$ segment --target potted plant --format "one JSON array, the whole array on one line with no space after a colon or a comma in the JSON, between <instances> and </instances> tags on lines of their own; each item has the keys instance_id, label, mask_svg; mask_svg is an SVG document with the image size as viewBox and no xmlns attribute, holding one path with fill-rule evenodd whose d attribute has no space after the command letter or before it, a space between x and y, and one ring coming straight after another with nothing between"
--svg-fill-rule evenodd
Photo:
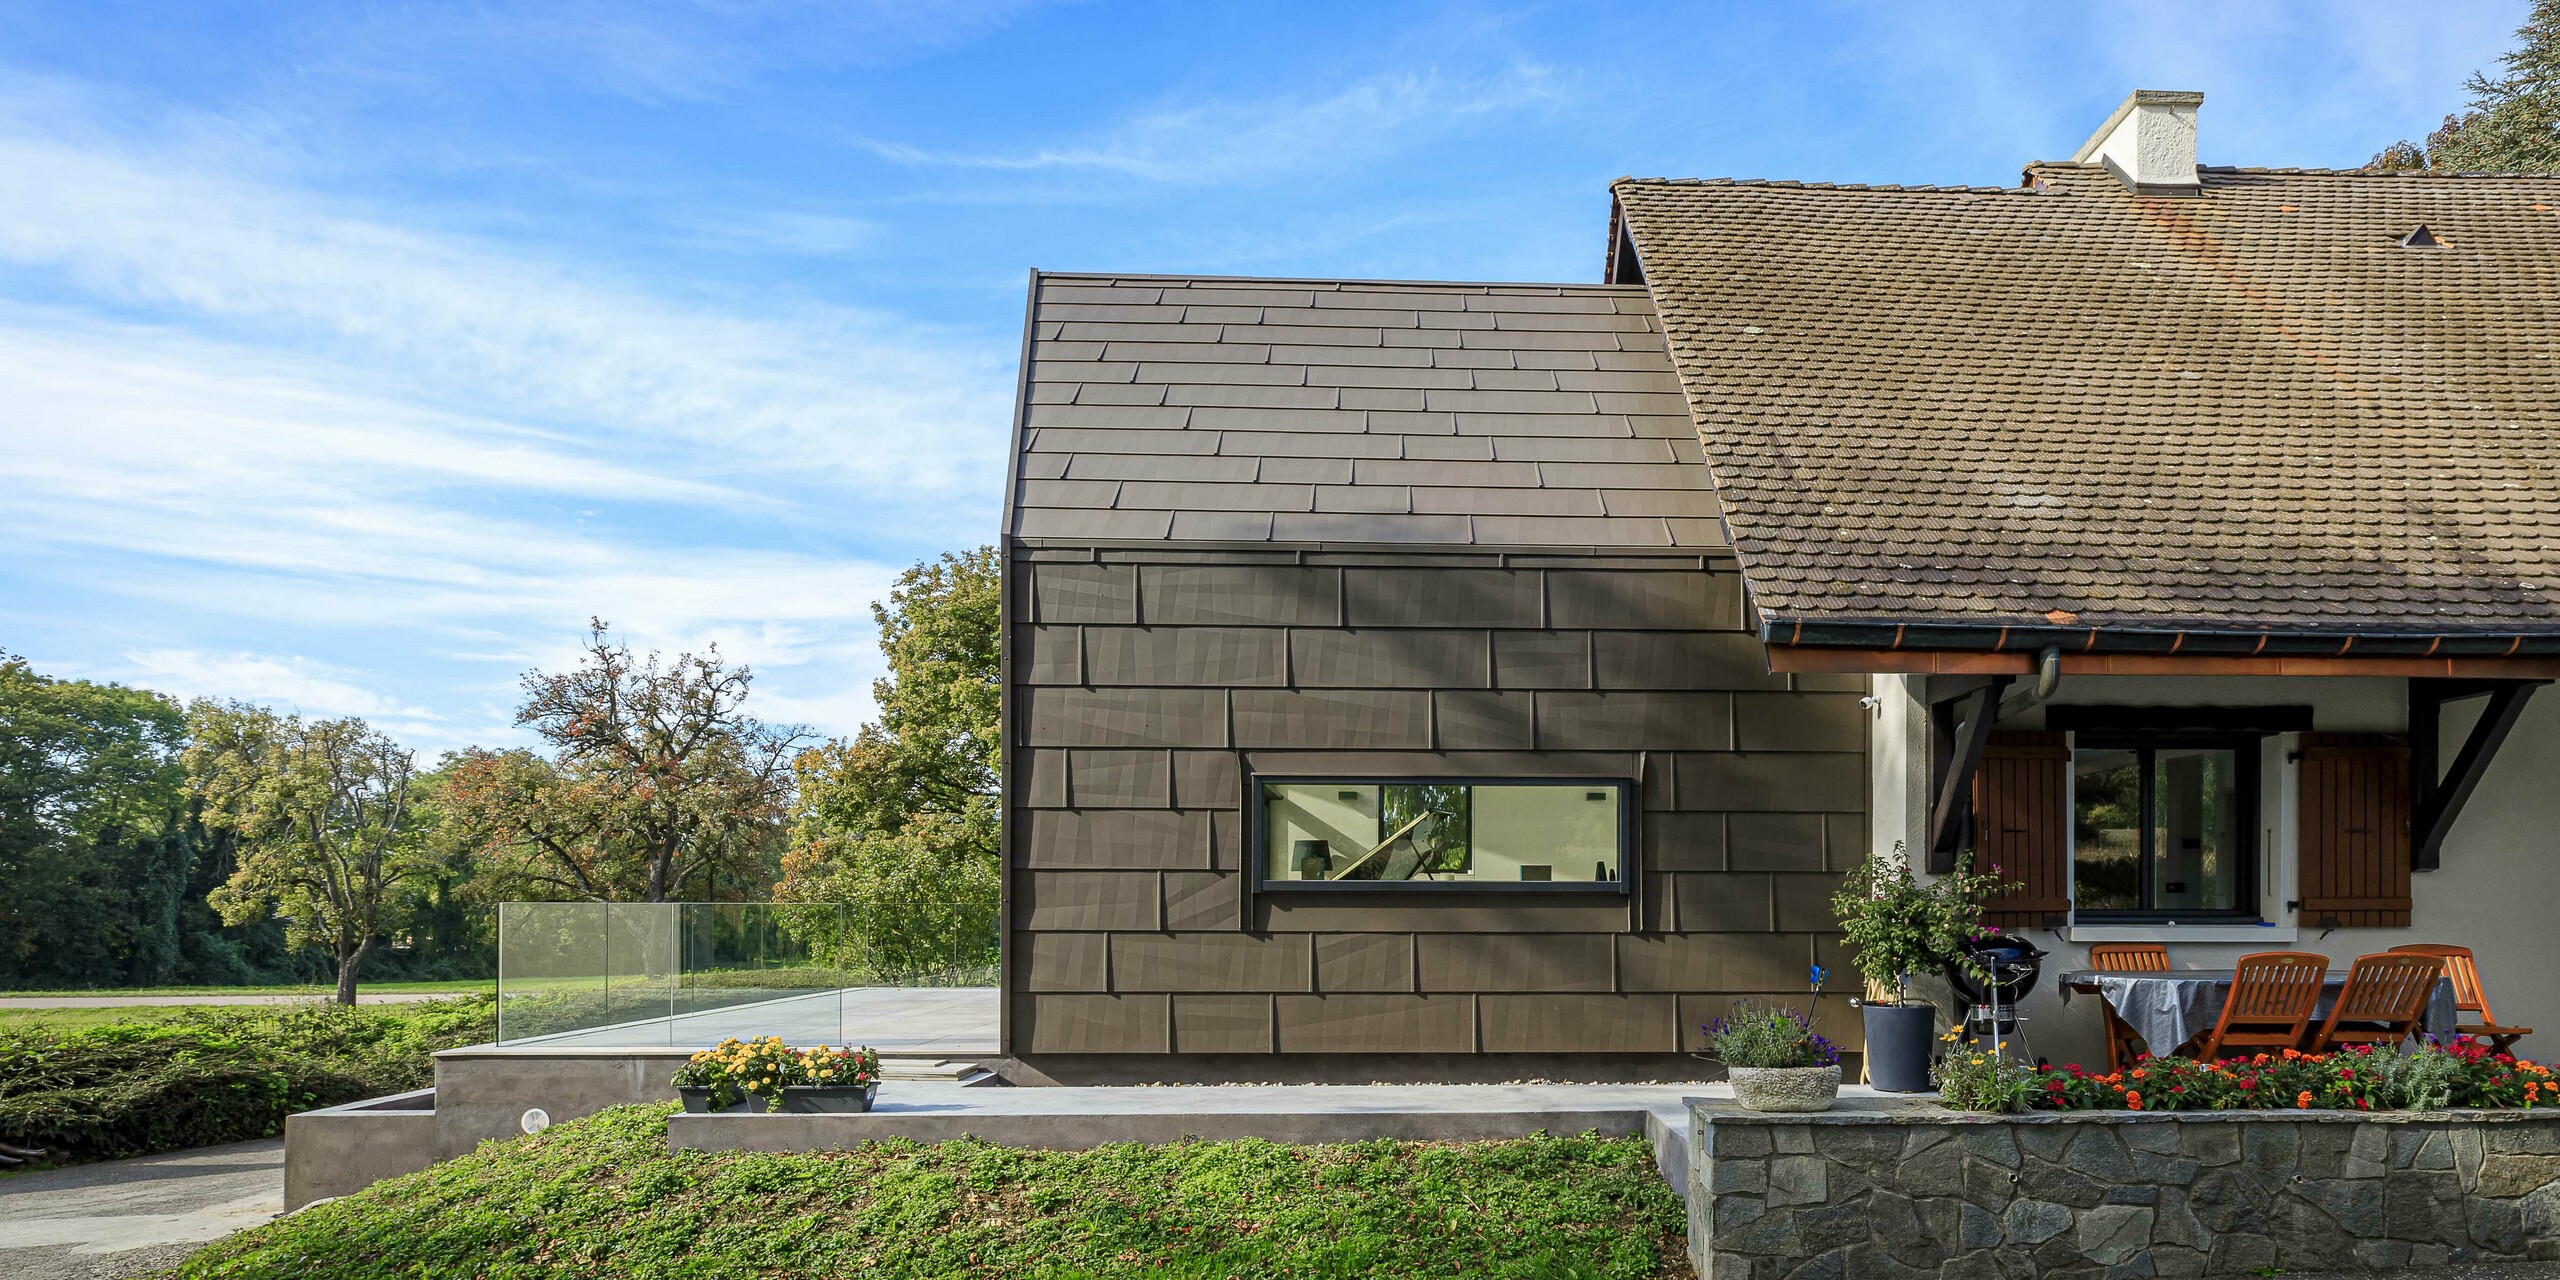
<instances>
[{"instance_id":1,"label":"potted plant","mask_svg":"<svg viewBox=\"0 0 2560 1280\"><path fill-rule=\"evenodd\" d=\"M781 1092L779 1110L786 1113L809 1113L866 1112L871 1109L880 1081L880 1062L876 1051L868 1047L857 1049L816 1046L797 1051Z\"/></svg>"},{"instance_id":2,"label":"potted plant","mask_svg":"<svg viewBox=\"0 0 2560 1280\"><path fill-rule=\"evenodd\" d=\"M1958 854L1954 870L1923 885L1914 874L1904 845L1897 841L1888 855L1866 860L1847 875L1832 904L1868 990L1862 1013L1869 1084L1882 1092L1928 1092L1936 1008L1910 998L1910 977L1972 963L1961 944L1983 932L1982 900L2017 887L1993 874L1974 874L1971 850Z\"/></svg>"},{"instance_id":3,"label":"potted plant","mask_svg":"<svg viewBox=\"0 0 2560 1280\"><path fill-rule=\"evenodd\" d=\"M1725 1063L1736 1100L1751 1110L1767 1112L1817 1112L1827 1109L1836 1098L1840 1083L1838 1047L1812 1029L1807 1014L1794 1008L1745 1000L1704 1028L1712 1057Z\"/></svg>"},{"instance_id":4,"label":"potted plant","mask_svg":"<svg viewBox=\"0 0 2560 1280\"><path fill-rule=\"evenodd\" d=\"M725 1039L713 1048L694 1053L672 1079L688 1112L731 1112L757 1109L750 1104L761 1101L765 1110L772 1110L792 1069L794 1055L777 1037L765 1037L750 1041Z\"/></svg>"}]
</instances>

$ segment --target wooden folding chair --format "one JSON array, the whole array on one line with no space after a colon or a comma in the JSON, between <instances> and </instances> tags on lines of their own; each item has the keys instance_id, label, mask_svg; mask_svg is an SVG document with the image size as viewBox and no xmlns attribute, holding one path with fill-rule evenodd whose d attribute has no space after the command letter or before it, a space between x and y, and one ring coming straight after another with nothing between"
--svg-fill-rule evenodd
<instances>
[{"instance_id":1,"label":"wooden folding chair","mask_svg":"<svg viewBox=\"0 0 2560 1280\"><path fill-rule=\"evenodd\" d=\"M2494 1052L2508 1052L2516 1041L2533 1032L2531 1027L2499 1024L2487 1003L2472 951L2467 947L2445 944L2405 944L2388 948L2391 952L2438 956L2444 961L2445 975L2453 984L2457 1014L2474 1014L2478 1021L2456 1025L2457 1032L2487 1041Z\"/></svg>"},{"instance_id":2,"label":"wooden folding chair","mask_svg":"<svg viewBox=\"0 0 2560 1280\"><path fill-rule=\"evenodd\" d=\"M2089 965L2093 970L2116 972L2166 972L2171 968L2166 945L2154 942L2115 942L2093 944L2089 953ZM2139 1053L2152 1050L2110 1006L2101 1000L2101 1010L2107 1042L2107 1062L2110 1071L2119 1070L2130 1064Z\"/></svg>"},{"instance_id":3,"label":"wooden folding chair","mask_svg":"<svg viewBox=\"0 0 2560 1280\"><path fill-rule=\"evenodd\" d=\"M2169 954L2164 944L2153 942L2115 942L2092 944L2089 954L2089 965L2094 970L2124 972L2166 972L2171 968Z\"/></svg>"},{"instance_id":4,"label":"wooden folding chair","mask_svg":"<svg viewBox=\"0 0 2560 1280\"><path fill-rule=\"evenodd\" d=\"M2242 956L2236 965L2233 984L2213 1030L2204 1038L2198 1057L2210 1061L2227 1052L2299 1047L2322 990L2328 967L2327 957L2315 953L2267 952Z\"/></svg>"},{"instance_id":5,"label":"wooden folding chair","mask_svg":"<svg viewBox=\"0 0 2560 1280\"><path fill-rule=\"evenodd\" d=\"M2401 952L2383 952L2357 957L2332 1010L2306 1048L2309 1053L2325 1053L2347 1044L2394 1046L2416 1035L2433 991L2444 975L2444 962L2439 956Z\"/></svg>"}]
</instances>

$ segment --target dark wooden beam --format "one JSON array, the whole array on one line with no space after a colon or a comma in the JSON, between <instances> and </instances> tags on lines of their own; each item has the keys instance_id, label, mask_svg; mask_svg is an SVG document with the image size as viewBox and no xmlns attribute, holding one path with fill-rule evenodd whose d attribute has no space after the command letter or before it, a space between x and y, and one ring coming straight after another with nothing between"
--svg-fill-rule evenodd
<instances>
[{"instance_id":1,"label":"dark wooden beam","mask_svg":"<svg viewBox=\"0 0 2560 1280\"><path fill-rule=\"evenodd\" d=\"M1954 702L1980 689L1996 683L2006 685L2013 677L1991 674L1970 675L1930 675L1922 677L1922 700L1933 706Z\"/></svg>"},{"instance_id":2,"label":"dark wooden beam","mask_svg":"<svg viewBox=\"0 0 2560 1280\"><path fill-rule=\"evenodd\" d=\"M1994 679L1952 701L1931 703L1934 741L1943 730L1947 746L1942 762L1933 749L1933 802L1931 807L1927 867L1933 875L1953 871L1955 854L1971 817L1971 790L1993 722L1997 719L2000 696L2011 681L2006 677Z\"/></svg>"},{"instance_id":3,"label":"dark wooden beam","mask_svg":"<svg viewBox=\"0 0 2560 1280\"><path fill-rule=\"evenodd\" d=\"M2560 679L2560 657L2473 658L2233 657L2065 652L2060 666L2064 675L2246 675L2301 677L2434 677L2493 679ZM2038 655L2021 651L2003 652L1841 649L1770 644L1767 648L1769 668L1776 673L1822 672L1936 674L2033 673Z\"/></svg>"},{"instance_id":4,"label":"dark wooden beam","mask_svg":"<svg viewBox=\"0 0 2560 1280\"><path fill-rule=\"evenodd\" d=\"M2443 842L2533 693L2547 681L2502 681L2494 682L2413 680L2410 689L2411 790L2411 865L2414 872L2439 869ZM2441 708L2446 701L2484 695L2488 700L2465 742L2439 778Z\"/></svg>"}]
</instances>

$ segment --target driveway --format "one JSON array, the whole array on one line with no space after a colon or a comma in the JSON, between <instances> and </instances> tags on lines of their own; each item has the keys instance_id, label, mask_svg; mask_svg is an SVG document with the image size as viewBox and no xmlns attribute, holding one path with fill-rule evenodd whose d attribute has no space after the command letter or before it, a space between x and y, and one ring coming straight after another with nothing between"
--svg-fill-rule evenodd
<instances>
[{"instance_id":1,"label":"driveway","mask_svg":"<svg viewBox=\"0 0 2560 1280\"><path fill-rule=\"evenodd\" d=\"M202 1244L270 1220L282 1212L284 1140L276 1138L19 1175L0 1180L0 1275L15 1280L118 1280L174 1265Z\"/></svg>"}]
</instances>

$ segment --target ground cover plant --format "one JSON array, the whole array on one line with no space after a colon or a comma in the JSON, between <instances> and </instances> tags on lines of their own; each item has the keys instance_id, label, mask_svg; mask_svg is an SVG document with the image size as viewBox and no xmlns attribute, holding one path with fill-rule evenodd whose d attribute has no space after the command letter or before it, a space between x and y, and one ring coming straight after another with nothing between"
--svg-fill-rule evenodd
<instances>
[{"instance_id":1,"label":"ground cover plant","mask_svg":"<svg viewBox=\"0 0 2560 1280\"><path fill-rule=\"evenodd\" d=\"M668 1151L663 1106L632 1106L553 1126L235 1236L194 1255L180 1277L596 1276L1075 1277L1687 1277L1683 1209L1640 1138L1569 1137L1452 1144L1377 1142L1300 1148L1257 1141L1109 1146L1086 1152L1031 1152L964 1140L930 1145L893 1141L810 1155Z\"/></svg>"},{"instance_id":2,"label":"ground cover plant","mask_svg":"<svg viewBox=\"0 0 2560 1280\"><path fill-rule=\"evenodd\" d=\"M431 1081L434 1050L487 1041L494 1036L494 999L479 995L460 999L349 1007L316 1003L279 1006L198 1007L90 1026L12 1020L0 1023L0 1142L47 1150L63 1161L112 1158L273 1136L289 1113L422 1087Z\"/></svg>"},{"instance_id":3,"label":"ground cover plant","mask_svg":"<svg viewBox=\"0 0 2560 1280\"><path fill-rule=\"evenodd\" d=\"M2097 1075L2074 1065L2041 1072L2027 1082L2033 1107L2058 1110L2433 1110L2449 1108L2530 1108L2560 1106L2560 1070L2497 1051L2465 1035L2443 1044L2426 1043L2404 1053L2358 1045L2329 1054L2313 1055L2292 1050L2208 1063L2190 1059L2145 1057L2124 1070Z\"/></svg>"}]
</instances>

